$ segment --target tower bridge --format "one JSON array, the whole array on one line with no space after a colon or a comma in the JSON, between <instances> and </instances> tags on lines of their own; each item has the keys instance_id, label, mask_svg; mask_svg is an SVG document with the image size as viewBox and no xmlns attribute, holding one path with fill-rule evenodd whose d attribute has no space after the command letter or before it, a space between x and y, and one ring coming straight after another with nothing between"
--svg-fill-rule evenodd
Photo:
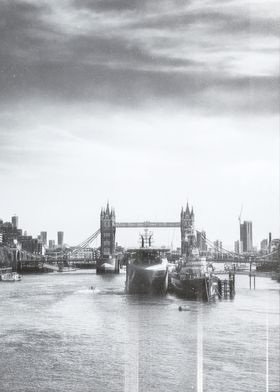
<instances>
[{"instance_id":1,"label":"tower bridge","mask_svg":"<svg viewBox=\"0 0 280 392\"><path fill-rule=\"evenodd\" d=\"M115 240L116 228L180 228L181 232L181 249L182 255L187 255L190 249L194 244L195 240L194 221L194 214L193 209L190 210L188 202L185 211L182 207L180 217L180 221L167 222L161 221L157 222L153 221L131 222L116 222L115 210L109 206L109 203L107 203L106 209L102 208L100 216L101 253L101 262L109 262L115 253Z\"/></svg>"}]
</instances>

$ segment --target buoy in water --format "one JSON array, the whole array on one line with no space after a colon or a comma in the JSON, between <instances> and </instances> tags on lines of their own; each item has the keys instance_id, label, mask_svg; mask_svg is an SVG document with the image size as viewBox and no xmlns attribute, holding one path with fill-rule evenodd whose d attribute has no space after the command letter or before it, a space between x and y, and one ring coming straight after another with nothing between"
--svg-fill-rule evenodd
<instances>
[{"instance_id":1,"label":"buoy in water","mask_svg":"<svg viewBox=\"0 0 280 392\"><path fill-rule=\"evenodd\" d=\"M184 306L179 306L178 309L180 311L189 311L190 310L189 306L183 305Z\"/></svg>"}]
</instances>

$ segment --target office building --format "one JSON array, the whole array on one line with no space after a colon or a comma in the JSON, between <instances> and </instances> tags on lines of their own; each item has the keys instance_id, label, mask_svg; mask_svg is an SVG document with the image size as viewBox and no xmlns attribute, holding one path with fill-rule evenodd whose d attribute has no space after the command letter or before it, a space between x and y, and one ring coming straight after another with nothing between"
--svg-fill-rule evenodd
<instances>
[{"instance_id":1,"label":"office building","mask_svg":"<svg viewBox=\"0 0 280 392\"><path fill-rule=\"evenodd\" d=\"M242 254L243 252L243 242L239 240L238 240L234 242L234 252L238 254Z\"/></svg>"},{"instance_id":2,"label":"office building","mask_svg":"<svg viewBox=\"0 0 280 392\"><path fill-rule=\"evenodd\" d=\"M47 232L45 231L41 231L40 236L42 243L44 246L47 246Z\"/></svg>"},{"instance_id":3,"label":"office building","mask_svg":"<svg viewBox=\"0 0 280 392\"><path fill-rule=\"evenodd\" d=\"M218 240L217 240L213 242L214 246L214 251L217 252L221 252L222 250L222 241Z\"/></svg>"},{"instance_id":4,"label":"office building","mask_svg":"<svg viewBox=\"0 0 280 392\"><path fill-rule=\"evenodd\" d=\"M260 243L260 249L262 253L266 253L268 250L268 239L263 239Z\"/></svg>"},{"instance_id":5,"label":"office building","mask_svg":"<svg viewBox=\"0 0 280 392\"><path fill-rule=\"evenodd\" d=\"M62 231L58 231L57 234L57 239L58 247L63 247L63 243L65 242L63 242L64 232Z\"/></svg>"},{"instance_id":6,"label":"office building","mask_svg":"<svg viewBox=\"0 0 280 392\"><path fill-rule=\"evenodd\" d=\"M49 249L54 249L55 247L55 240L49 240Z\"/></svg>"},{"instance_id":7,"label":"office building","mask_svg":"<svg viewBox=\"0 0 280 392\"><path fill-rule=\"evenodd\" d=\"M18 216L14 215L13 217L12 215L12 227L14 228L18 228Z\"/></svg>"},{"instance_id":8,"label":"office building","mask_svg":"<svg viewBox=\"0 0 280 392\"><path fill-rule=\"evenodd\" d=\"M240 241L242 241L243 245L243 251L246 252L251 252L253 249L252 229L252 222L250 221L244 221L243 224L240 224Z\"/></svg>"}]
</instances>

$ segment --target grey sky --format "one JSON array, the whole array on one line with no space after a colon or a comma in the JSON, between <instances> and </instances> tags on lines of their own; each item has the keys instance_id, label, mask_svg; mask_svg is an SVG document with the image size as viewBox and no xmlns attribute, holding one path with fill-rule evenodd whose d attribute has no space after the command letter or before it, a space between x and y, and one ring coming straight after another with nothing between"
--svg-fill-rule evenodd
<instances>
[{"instance_id":1,"label":"grey sky","mask_svg":"<svg viewBox=\"0 0 280 392\"><path fill-rule=\"evenodd\" d=\"M176 219L187 198L195 207L198 226L206 228L211 239L219 238L230 244L238 237L237 216L244 201L244 218L252 219L257 243L270 230L279 237L279 40L278 32L279 1L200 0L192 1L73 0L11 1L0 0L0 170L2 215L6 220L14 212L19 213L23 225L34 234L42 229L54 233L56 229L64 229L69 243L81 240L97 228L99 209L109 198L115 207L118 219ZM134 242L135 232L119 235L121 242ZM161 234L162 241L170 241L170 233Z\"/></svg>"}]
</instances>

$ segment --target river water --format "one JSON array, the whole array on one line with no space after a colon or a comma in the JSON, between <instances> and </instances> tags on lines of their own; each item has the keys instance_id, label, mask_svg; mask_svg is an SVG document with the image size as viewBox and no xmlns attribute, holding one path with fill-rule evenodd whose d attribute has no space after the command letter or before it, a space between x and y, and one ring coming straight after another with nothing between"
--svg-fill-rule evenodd
<instances>
[{"instance_id":1,"label":"river water","mask_svg":"<svg viewBox=\"0 0 280 392\"><path fill-rule=\"evenodd\" d=\"M94 271L25 275L21 282L0 284L0 392L91 392L176 391L180 391L280 392L279 368L280 356L279 322L279 284L268 278L256 278L256 290L249 290L249 277L245 276L236 276L236 296L233 300L204 303L181 300L170 294L164 297L134 296L124 294L125 274L110 276L96 275ZM189 311L178 312L178 305L189 305Z\"/></svg>"}]
</instances>

